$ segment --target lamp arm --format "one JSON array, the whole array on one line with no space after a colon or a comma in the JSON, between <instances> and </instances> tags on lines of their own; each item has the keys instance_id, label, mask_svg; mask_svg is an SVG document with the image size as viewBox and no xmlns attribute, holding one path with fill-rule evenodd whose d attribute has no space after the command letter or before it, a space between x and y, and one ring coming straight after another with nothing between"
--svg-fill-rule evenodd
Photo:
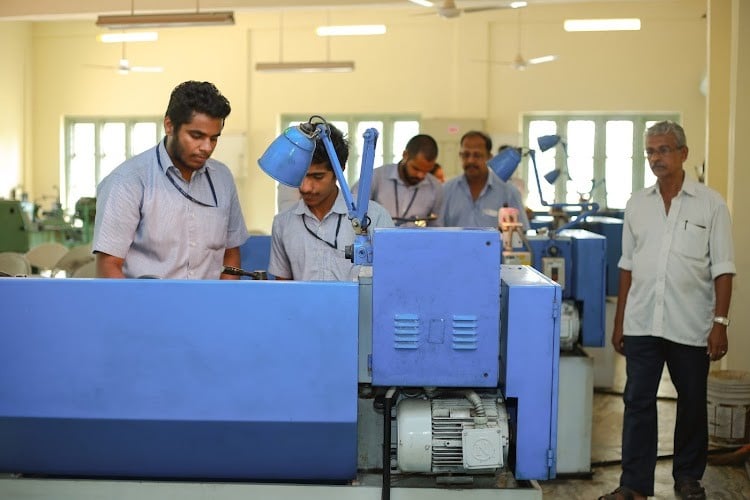
<instances>
[{"instance_id":1,"label":"lamp arm","mask_svg":"<svg viewBox=\"0 0 750 500\"><path fill-rule=\"evenodd\" d=\"M340 187L351 219L355 206L350 189L343 174L343 170L332 142L330 138L330 131L326 123L318 123L316 127L328 155L331 165Z\"/></svg>"},{"instance_id":2,"label":"lamp arm","mask_svg":"<svg viewBox=\"0 0 750 500\"><path fill-rule=\"evenodd\" d=\"M363 135L364 140L357 197L360 206L355 209L354 213L350 213L350 217L354 217L360 221L360 229L366 233L369 222L367 215L367 211L369 202L374 163L376 142L379 134L377 130L373 128L368 128Z\"/></svg>"},{"instance_id":3,"label":"lamp arm","mask_svg":"<svg viewBox=\"0 0 750 500\"><path fill-rule=\"evenodd\" d=\"M531 158L535 176L537 186L540 200L542 206L551 206L544 200L540 181L539 177L538 170L535 158L535 150L529 149L527 153Z\"/></svg>"},{"instance_id":4,"label":"lamp arm","mask_svg":"<svg viewBox=\"0 0 750 500\"><path fill-rule=\"evenodd\" d=\"M567 229L583 221L586 217L595 213L599 210L599 204L595 202L591 203L575 204L559 204L553 205L557 207L568 206L578 206L582 208L582 213L577 216L575 220L571 220L562 226L558 228L551 234L551 238L555 234L565 229Z\"/></svg>"}]
</instances>

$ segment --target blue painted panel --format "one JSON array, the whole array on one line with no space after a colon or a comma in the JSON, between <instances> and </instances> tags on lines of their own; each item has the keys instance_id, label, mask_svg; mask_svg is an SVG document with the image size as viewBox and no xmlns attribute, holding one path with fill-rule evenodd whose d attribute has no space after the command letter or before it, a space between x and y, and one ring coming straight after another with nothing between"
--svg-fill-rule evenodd
<instances>
[{"instance_id":1,"label":"blue painted panel","mask_svg":"<svg viewBox=\"0 0 750 500\"><path fill-rule=\"evenodd\" d=\"M500 261L502 246L498 230L445 228L411 229L376 229L373 238L373 284L372 381L374 385L465 387L496 387L498 378L498 356Z\"/></svg>"},{"instance_id":2,"label":"blue painted panel","mask_svg":"<svg viewBox=\"0 0 750 500\"><path fill-rule=\"evenodd\" d=\"M623 219L615 217L594 216L586 218L588 219L581 225L582 228L604 236L607 240L606 273L606 292L607 296L617 296L619 289L619 271L618 265L622 250L622 241Z\"/></svg>"},{"instance_id":3,"label":"blue painted panel","mask_svg":"<svg viewBox=\"0 0 750 500\"><path fill-rule=\"evenodd\" d=\"M0 334L0 471L91 476L172 477L242 479L350 479L356 476L357 354L358 284L255 281L68 280L0 278L0 315L5 319Z\"/></svg>"},{"instance_id":4,"label":"blue painted panel","mask_svg":"<svg viewBox=\"0 0 750 500\"><path fill-rule=\"evenodd\" d=\"M607 241L605 237L582 229L562 231L566 236L570 236L573 242L574 267L573 284L573 296L580 302L582 326L580 343L584 346L597 347L605 346L605 297Z\"/></svg>"},{"instance_id":5,"label":"blue painted panel","mask_svg":"<svg viewBox=\"0 0 750 500\"><path fill-rule=\"evenodd\" d=\"M528 239L533 251L533 267L542 271L542 257L556 256L565 258L565 287L563 291L563 299L576 300L581 318L581 346L602 347L605 341L605 296L607 241L604 236L580 229L569 229L561 232L551 239L547 236L533 236Z\"/></svg>"},{"instance_id":6,"label":"blue painted panel","mask_svg":"<svg viewBox=\"0 0 750 500\"><path fill-rule=\"evenodd\" d=\"M244 244L240 248L241 264L241 268L247 271L267 271L269 266L271 247L271 235L250 235Z\"/></svg>"},{"instance_id":7,"label":"blue painted panel","mask_svg":"<svg viewBox=\"0 0 750 500\"><path fill-rule=\"evenodd\" d=\"M506 398L516 398L515 440L516 458L515 479L550 479L555 477L556 471L557 424L560 318L561 289L558 285L531 267L504 265L502 269L501 383Z\"/></svg>"}]
</instances>

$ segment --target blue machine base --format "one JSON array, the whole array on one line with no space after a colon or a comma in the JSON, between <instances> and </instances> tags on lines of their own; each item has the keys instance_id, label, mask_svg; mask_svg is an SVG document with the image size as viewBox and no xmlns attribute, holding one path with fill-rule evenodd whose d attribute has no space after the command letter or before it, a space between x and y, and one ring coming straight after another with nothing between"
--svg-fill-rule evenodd
<instances>
[{"instance_id":1,"label":"blue machine base","mask_svg":"<svg viewBox=\"0 0 750 500\"><path fill-rule=\"evenodd\" d=\"M0 472L58 475L155 478L298 480L341 481L357 477L357 283L246 281L111 280L0 278L0 315L5 319L0 335Z\"/></svg>"}]
</instances>

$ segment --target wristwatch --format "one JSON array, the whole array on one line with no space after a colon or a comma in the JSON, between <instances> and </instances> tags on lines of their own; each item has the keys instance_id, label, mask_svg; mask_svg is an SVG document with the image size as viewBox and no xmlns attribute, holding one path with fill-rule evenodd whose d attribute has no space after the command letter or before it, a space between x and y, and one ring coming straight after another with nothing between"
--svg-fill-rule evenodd
<instances>
[{"instance_id":1,"label":"wristwatch","mask_svg":"<svg viewBox=\"0 0 750 500\"><path fill-rule=\"evenodd\" d=\"M724 316L716 316L713 318L713 322L716 323L726 326L730 326L730 319Z\"/></svg>"}]
</instances>

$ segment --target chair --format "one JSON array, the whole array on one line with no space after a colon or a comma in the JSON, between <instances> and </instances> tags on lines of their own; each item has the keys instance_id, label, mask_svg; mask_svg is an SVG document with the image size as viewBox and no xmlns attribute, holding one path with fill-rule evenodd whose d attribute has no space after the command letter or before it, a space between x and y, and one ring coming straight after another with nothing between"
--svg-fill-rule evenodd
<instances>
[{"instance_id":1,"label":"chair","mask_svg":"<svg viewBox=\"0 0 750 500\"><path fill-rule=\"evenodd\" d=\"M74 270L71 277L76 278L96 278L96 260L91 260Z\"/></svg>"},{"instance_id":2,"label":"chair","mask_svg":"<svg viewBox=\"0 0 750 500\"><path fill-rule=\"evenodd\" d=\"M53 273L60 271L65 271L65 275L68 277L72 276L77 269L83 265L95 259L90 242L72 247L57 261L53 268Z\"/></svg>"},{"instance_id":3,"label":"chair","mask_svg":"<svg viewBox=\"0 0 750 500\"><path fill-rule=\"evenodd\" d=\"M63 244L55 242L44 242L28 250L25 255L32 267L32 271L39 273L46 270L53 270L58 261L68 252L68 248Z\"/></svg>"},{"instance_id":4,"label":"chair","mask_svg":"<svg viewBox=\"0 0 750 500\"><path fill-rule=\"evenodd\" d=\"M0 272L9 276L23 276L31 274L31 266L24 254L15 252L0 252Z\"/></svg>"}]
</instances>

